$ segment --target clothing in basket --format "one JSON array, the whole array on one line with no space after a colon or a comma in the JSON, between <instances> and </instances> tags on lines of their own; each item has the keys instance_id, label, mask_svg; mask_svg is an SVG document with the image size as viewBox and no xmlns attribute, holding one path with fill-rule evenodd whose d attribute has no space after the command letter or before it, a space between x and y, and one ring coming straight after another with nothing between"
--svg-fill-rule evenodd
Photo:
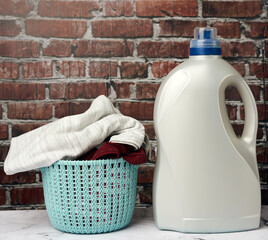
<instances>
[{"instance_id":1,"label":"clothing in basket","mask_svg":"<svg viewBox=\"0 0 268 240\"><path fill-rule=\"evenodd\" d=\"M123 115L115 108L110 100L106 96L101 95L93 101L90 108L85 112L81 114L65 117L48 124L29 132L14 138L12 138L9 152L4 164L4 171L8 175L43 167L49 166L61 159L75 159L102 143L110 135L110 142L130 145L137 149L141 147L145 138L145 133L143 125L138 121L133 118Z\"/></svg>"}]
</instances>

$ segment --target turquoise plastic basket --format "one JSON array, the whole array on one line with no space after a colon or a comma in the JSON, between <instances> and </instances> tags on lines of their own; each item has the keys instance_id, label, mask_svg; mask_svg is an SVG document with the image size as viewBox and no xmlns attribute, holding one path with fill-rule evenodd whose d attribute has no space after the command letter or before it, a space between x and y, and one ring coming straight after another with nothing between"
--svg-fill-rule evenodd
<instances>
[{"instance_id":1,"label":"turquoise plastic basket","mask_svg":"<svg viewBox=\"0 0 268 240\"><path fill-rule=\"evenodd\" d=\"M57 229L65 232L87 234L109 232L117 230L126 226L130 221L134 210L136 198L137 173L138 165L131 165L121 158L120 159L85 161L80 161L60 160L48 167L41 168L45 202L48 215L52 225Z\"/></svg>"}]
</instances>

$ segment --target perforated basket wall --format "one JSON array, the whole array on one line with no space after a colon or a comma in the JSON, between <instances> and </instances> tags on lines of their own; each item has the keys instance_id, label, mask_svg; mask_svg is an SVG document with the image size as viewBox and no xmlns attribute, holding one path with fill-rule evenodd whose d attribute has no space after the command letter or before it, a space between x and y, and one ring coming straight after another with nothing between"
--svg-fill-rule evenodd
<instances>
[{"instance_id":1,"label":"perforated basket wall","mask_svg":"<svg viewBox=\"0 0 268 240\"><path fill-rule=\"evenodd\" d=\"M121 159L87 161L77 161L61 160L48 167L41 168L46 208L51 223L56 229L67 232L76 233L98 233L114 231L124 227L130 222L134 209L136 197L137 174L138 166L129 164L121 158Z\"/></svg>"}]
</instances>

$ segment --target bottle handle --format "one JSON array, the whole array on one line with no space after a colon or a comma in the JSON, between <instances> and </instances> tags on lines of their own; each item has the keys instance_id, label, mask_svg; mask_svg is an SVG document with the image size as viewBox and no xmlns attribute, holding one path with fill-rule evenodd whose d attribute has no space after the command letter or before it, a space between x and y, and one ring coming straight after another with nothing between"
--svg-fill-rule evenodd
<instances>
[{"instance_id":1,"label":"bottle handle","mask_svg":"<svg viewBox=\"0 0 268 240\"><path fill-rule=\"evenodd\" d=\"M250 89L244 80L240 77L232 75L228 75L222 82L219 91L220 105L225 108L225 91L227 87L231 86L235 87L238 91L241 97L244 104L245 114L245 120L244 129L241 137L237 139L243 142L249 144L255 143L256 139L257 129L258 120L257 115L257 110L254 98L252 94ZM230 122L228 117L227 112L225 109L226 114L221 115L229 120L224 122ZM235 136L236 136L234 132L233 130L234 137Z\"/></svg>"},{"instance_id":2,"label":"bottle handle","mask_svg":"<svg viewBox=\"0 0 268 240\"><path fill-rule=\"evenodd\" d=\"M258 169L256 159L256 141L257 129L258 123L257 110L254 98L250 89L242 77L237 76L233 75L229 75L225 78L224 78L219 88L219 106L222 119L227 133L231 141L241 155L247 162L256 176L259 179ZM230 86L235 87L238 91L241 97L244 104L245 114L245 121L244 128L242 134L240 138L237 137L231 125L227 112L225 101L225 89Z\"/></svg>"},{"instance_id":3,"label":"bottle handle","mask_svg":"<svg viewBox=\"0 0 268 240\"><path fill-rule=\"evenodd\" d=\"M241 138L241 140L249 144L254 143L255 145L256 141L256 138L258 122L258 117L256 105L255 100L252 93L250 89L243 79L239 82L234 84L234 87L236 87L241 96L242 100L244 104L245 114L245 123L243 132Z\"/></svg>"}]
</instances>

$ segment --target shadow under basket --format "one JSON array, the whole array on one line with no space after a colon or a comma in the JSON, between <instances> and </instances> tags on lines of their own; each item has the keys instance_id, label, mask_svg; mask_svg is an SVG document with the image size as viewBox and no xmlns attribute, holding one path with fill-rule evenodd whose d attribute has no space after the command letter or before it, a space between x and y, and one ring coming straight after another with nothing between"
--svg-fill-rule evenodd
<instances>
[{"instance_id":1,"label":"shadow under basket","mask_svg":"<svg viewBox=\"0 0 268 240\"><path fill-rule=\"evenodd\" d=\"M48 167L41 168L42 177L45 201L47 211L51 224L57 229L65 232L87 234L110 232L123 228L130 222L134 210L136 198L136 192L138 165L131 165L122 158L118 159L83 161L79 160L60 160Z\"/></svg>"}]
</instances>

